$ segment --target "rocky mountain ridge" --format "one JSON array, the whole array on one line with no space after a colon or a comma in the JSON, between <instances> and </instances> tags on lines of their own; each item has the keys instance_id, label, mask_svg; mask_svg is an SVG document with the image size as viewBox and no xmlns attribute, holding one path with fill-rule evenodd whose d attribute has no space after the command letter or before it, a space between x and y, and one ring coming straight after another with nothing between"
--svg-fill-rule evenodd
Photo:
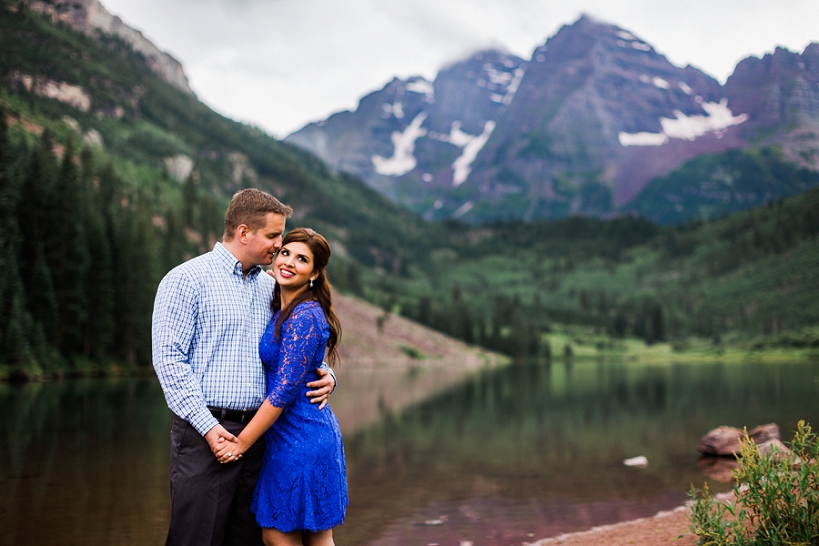
<instances>
[{"instance_id":1,"label":"rocky mountain ridge","mask_svg":"<svg viewBox=\"0 0 819 546\"><path fill-rule=\"evenodd\" d=\"M162 51L140 32L127 25L118 17L109 13L99 0L24 0L27 7L32 11L51 18L52 22L61 22L89 36L95 36L98 32L118 37L128 44L136 51L143 55L149 67L166 82L187 93L193 94L181 64L169 54Z\"/></svg>"},{"instance_id":2,"label":"rocky mountain ridge","mask_svg":"<svg viewBox=\"0 0 819 546\"><path fill-rule=\"evenodd\" d=\"M604 217L627 212L629 203L653 180L666 175L694 157L731 149L772 144L782 146L787 156L805 168L819 168L819 131L815 131L819 45L814 44L799 54L780 49L762 59L745 59L725 86L695 67L676 67L639 37L617 26L584 16L571 25L566 25L534 51L529 61L500 52L487 50L442 70L432 83L420 78L395 79L382 89L364 97L355 112L342 112L293 133L285 139L318 155L334 169L348 171L362 178L372 187L428 219L454 218L470 222L504 219L530 220L580 214Z\"/></svg>"}]
</instances>

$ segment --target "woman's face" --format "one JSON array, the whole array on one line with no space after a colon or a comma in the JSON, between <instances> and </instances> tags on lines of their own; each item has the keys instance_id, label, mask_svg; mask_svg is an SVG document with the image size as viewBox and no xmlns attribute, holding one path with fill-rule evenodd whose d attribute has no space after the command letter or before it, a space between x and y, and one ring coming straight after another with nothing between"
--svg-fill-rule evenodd
<instances>
[{"instance_id":1,"label":"woman's face","mask_svg":"<svg viewBox=\"0 0 819 546\"><path fill-rule=\"evenodd\" d=\"M303 287L312 279L317 277L313 276L314 266L314 259L313 254L309 247L304 243L298 242L291 242L281 248L275 258L273 271L274 277L281 288L291 290L297 290Z\"/></svg>"}]
</instances>

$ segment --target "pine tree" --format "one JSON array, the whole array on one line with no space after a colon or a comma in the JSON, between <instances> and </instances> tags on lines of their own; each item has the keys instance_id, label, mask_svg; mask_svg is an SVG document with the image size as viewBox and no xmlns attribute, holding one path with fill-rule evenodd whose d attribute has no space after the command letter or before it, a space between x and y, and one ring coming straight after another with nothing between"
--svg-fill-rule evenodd
<instances>
[{"instance_id":1,"label":"pine tree","mask_svg":"<svg viewBox=\"0 0 819 546\"><path fill-rule=\"evenodd\" d=\"M56 193L57 199L51 220L52 225L60 227L47 232L45 240L45 248L53 273L52 278L57 299L59 320L57 346L62 354L81 354L83 347L83 332L87 314L85 294L85 280L89 262L89 253L86 238L84 216L88 208L80 181L80 174L75 159L73 142L69 141L65 149L57 182Z\"/></svg>"},{"instance_id":2,"label":"pine tree","mask_svg":"<svg viewBox=\"0 0 819 546\"><path fill-rule=\"evenodd\" d=\"M190 228L194 228L198 224L196 213L198 202L198 194L195 173L192 171L185 181L182 188L182 211L184 226Z\"/></svg>"},{"instance_id":3,"label":"pine tree","mask_svg":"<svg viewBox=\"0 0 819 546\"><path fill-rule=\"evenodd\" d=\"M56 200L55 185L57 162L53 152L53 138L51 133L46 129L31 154L24 178L17 207L17 216L21 240L26 250L21 249L18 255L20 271L31 272L36 270L38 261L48 259L44 254L46 240L57 227L53 222L53 211ZM23 275L27 293L31 293L36 287L32 285L31 275Z\"/></svg>"},{"instance_id":4,"label":"pine tree","mask_svg":"<svg viewBox=\"0 0 819 546\"><path fill-rule=\"evenodd\" d=\"M59 306L52 276L52 271L47 260L38 260L32 273L32 286L37 288L28 292L28 309L41 325L43 334L46 340L53 345L57 346L59 335Z\"/></svg>"},{"instance_id":5,"label":"pine tree","mask_svg":"<svg viewBox=\"0 0 819 546\"><path fill-rule=\"evenodd\" d=\"M165 215L165 231L162 240L162 264L163 270L168 271L177 265L184 261L186 244L186 235L183 223L180 219L176 210L170 208Z\"/></svg>"},{"instance_id":6,"label":"pine tree","mask_svg":"<svg viewBox=\"0 0 819 546\"><path fill-rule=\"evenodd\" d=\"M10 168L13 161L12 156L13 152L9 141L5 110L0 106L0 244L15 246L19 243L19 233L16 210L20 195L19 180L15 179Z\"/></svg>"},{"instance_id":7,"label":"pine tree","mask_svg":"<svg viewBox=\"0 0 819 546\"><path fill-rule=\"evenodd\" d=\"M19 274L19 270L15 257L7 246L0 252L0 264L5 272L4 281L0 287L0 311L2 311L2 320L0 320L0 362L11 365L12 375L24 377L27 369L31 368L34 361L28 334L32 320L26 308L25 293Z\"/></svg>"},{"instance_id":8,"label":"pine tree","mask_svg":"<svg viewBox=\"0 0 819 546\"><path fill-rule=\"evenodd\" d=\"M93 357L99 360L106 357L112 340L114 325L114 289L113 264L107 222L107 218L100 194L94 187L94 168L93 157L89 149L85 149L81 156L82 171L80 184L84 202L88 204L84 220L84 230L86 235L89 258L88 272L85 276L83 289L87 315L83 330L83 354L88 357Z\"/></svg>"},{"instance_id":9,"label":"pine tree","mask_svg":"<svg viewBox=\"0 0 819 546\"><path fill-rule=\"evenodd\" d=\"M119 226L116 248L115 277L117 281L115 304L117 312L116 343L120 352L119 356L132 365L144 364L150 361L150 322L154 296L159 280L159 259L156 253L159 245L154 234L154 227L144 199L134 195L131 207L123 208L121 213L122 221Z\"/></svg>"},{"instance_id":10,"label":"pine tree","mask_svg":"<svg viewBox=\"0 0 819 546\"><path fill-rule=\"evenodd\" d=\"M0 352L7 363L12 365L13 370L23 375L25 369L33 363L33 357L30 345L26 335L31 319L26 310L23 296L21 292L13 292L9 303L7 328L3 335L3 344L0 348Z\"/></svg>"},{"instance_id":11,"label":"pine tree","mask_svg":"<svg viewBox=\"0 0 819 546\"><path fill-rule=\"evenodd\" d=\"M199 215L198 230L202 238L202 242L198 254L212 249L217 240L221 240L223 229L223 216L221 212L220 207L215 197L211 195L208 195L199 200Z\"/></svg>"},{"instance_id":12,"label":"pine tree","mask_svg":"<svg viewBox=\"0 0 819 546\"><path fill-rule=\"evenodd\" d=\"M416 318L418 322L425 325L431 325L432 305L431 299L428 295L424 295L419 299L418 304L417 316Z\"/></svg>"}]
</instances>

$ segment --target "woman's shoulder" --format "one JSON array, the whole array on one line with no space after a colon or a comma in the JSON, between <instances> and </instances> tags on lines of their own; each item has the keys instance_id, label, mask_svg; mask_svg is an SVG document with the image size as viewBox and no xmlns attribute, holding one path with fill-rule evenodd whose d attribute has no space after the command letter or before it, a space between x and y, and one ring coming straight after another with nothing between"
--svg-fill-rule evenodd
<instances>
[{"instance_id":1,"label":"woman's shoulder","mask_svg":"<svg viewBox=\"0 0 819 546\"><path fill-rule=\"evenodd\" d=\"M292 311L290 319L294 322L310 322L315 321L322 325L327 324L326 318L321 304L315 300L307 300L298 304Z\"/></svg>"}]
</instances>

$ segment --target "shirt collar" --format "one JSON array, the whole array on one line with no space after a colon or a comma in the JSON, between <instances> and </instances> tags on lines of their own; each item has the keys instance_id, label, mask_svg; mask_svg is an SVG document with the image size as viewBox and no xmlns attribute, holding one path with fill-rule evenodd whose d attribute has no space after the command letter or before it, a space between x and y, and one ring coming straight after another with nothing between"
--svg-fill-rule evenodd
<instances>
[{"instance_id":1,"label":"shirt collar","mask_svg":"<svg viewBox=\"0 0 819 546\"><path fill-rule=\"evenodd\" d=\"M243 277L241 262L219 242L216 242L213 252L218 261L231 273ZM250 280L256 277L262 270L261 266L257 265L248 270L247 279Z\"/></svg>"}]
</instances>

